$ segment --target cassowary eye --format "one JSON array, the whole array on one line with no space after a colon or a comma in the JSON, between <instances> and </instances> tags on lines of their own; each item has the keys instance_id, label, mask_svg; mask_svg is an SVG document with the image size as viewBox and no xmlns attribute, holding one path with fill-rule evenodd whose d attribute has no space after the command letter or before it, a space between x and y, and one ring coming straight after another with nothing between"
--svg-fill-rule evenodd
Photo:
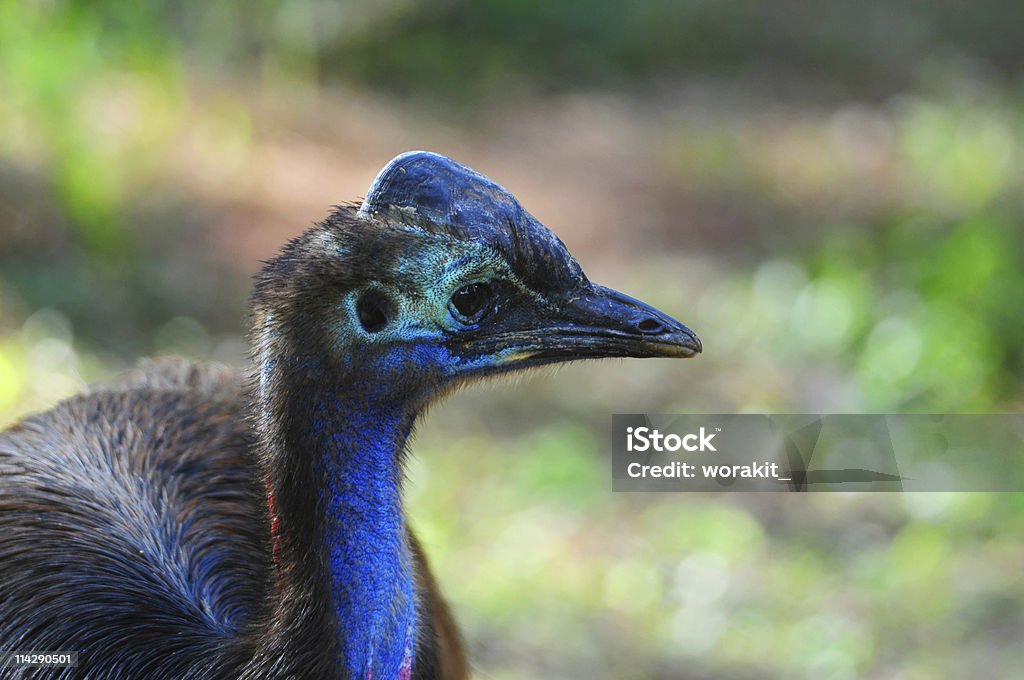
<instances>
[{"instance_id":1,"label":"cassowary eye","mask_svg":"<svg viewBox=\"0 0 1024 680\"><path fill-rule=\"evenodd\" d=\"M449 306L454 316L464 323L475 323L482 319L493 306L493 293L490 285L482 282L467 284L459 289L452 295Z\"/></svg>"},{"instance_id":2,"label":"cassowary eye","mask_svg":"<svg viewBox=\"0 0 1024 680\"><path fill-rule=\"evenodd\" d=\"M394 306L389 299L378 291L367 291L357 300L356 308L360 324L367 333L375 333L384 329L388 322L389 317L394 314Z\"/></svg>"}]
</instances>

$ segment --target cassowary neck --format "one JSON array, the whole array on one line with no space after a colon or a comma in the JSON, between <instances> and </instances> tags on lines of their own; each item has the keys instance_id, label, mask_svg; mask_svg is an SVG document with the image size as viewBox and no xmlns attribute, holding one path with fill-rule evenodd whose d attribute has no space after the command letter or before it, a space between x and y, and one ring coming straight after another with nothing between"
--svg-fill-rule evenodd
<instances>
[{"instance_id":1,"label":"cassowary neck","mask_svg":"<svg viewBox=\"0 0 1024 680\"><path fill-rule=\"evenodd\" d=\"M408 679L414 650L417 615L413 568L401 502L401 457L415 417L411 409L368 396L372 385L348 385L344 378L327 380L308 376L290 382L285 399L272 399L279 411L268 420L271 450L269 472L275 540L275 562L281 608L293 608L288 618L307 616L296 609L309 608L319 611L324 625L334 630L335 658L347 677L361 680Z\"/></svg>"}]
</instances>

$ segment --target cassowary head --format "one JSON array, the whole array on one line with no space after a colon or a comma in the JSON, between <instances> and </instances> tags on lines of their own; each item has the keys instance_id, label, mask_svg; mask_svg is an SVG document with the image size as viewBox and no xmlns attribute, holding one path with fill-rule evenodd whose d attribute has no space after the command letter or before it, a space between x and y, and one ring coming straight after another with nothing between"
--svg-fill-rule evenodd
<instances>
[{"instance_id":1,"label":"cassowary head","mask_svg":"<svg viewBox=\"0 0 1024 680\"><path fill-rule=\"evenodd\" d=\"M341 376L390 401L400 397L419 404L468 379L569 360L609 357L690 357L702 351L700 342L692 330L651 306L618 292L590 282L563 243L521 206L509 192L484 176L441 155L416 150L396 157L378 174L361 206L344 206L293 242L258 275L254 298L256 345L264 381L285 363L291 376Z\"/></svg>"}]
</instances>

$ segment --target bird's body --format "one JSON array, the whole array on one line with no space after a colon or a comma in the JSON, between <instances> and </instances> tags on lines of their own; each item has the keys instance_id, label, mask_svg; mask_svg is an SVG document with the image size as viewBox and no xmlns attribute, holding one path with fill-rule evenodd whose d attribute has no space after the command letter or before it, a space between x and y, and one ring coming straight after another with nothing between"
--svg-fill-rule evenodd
<instances>
[{"instance_id":1,"label":"bird's body","mask_svg":"<svg viewBox=\"0 0 1024 680\"><path fill-rule=\"evenodd\" d=\"M270 618L269 604L273 599L272 542L265 489L254 457L252 432L246 421L243 381L230 369L175 360L145 362L121 380L66 401L0 435L0 614L0 637L9 649L78 650L80 667L117 669L88 675L97 678L213 678L236 677L332 677L329 671L317 671L318 659L332 659L333 641L318 635L255 636L259 623ZM454 667L448 677L462 677L465 662L456 654L454 629L431 581L419 585L420 607L436 620L435 652ZM430 579L422 555L413 542L412 557L424 579ZM39 669L38 677L54 677L53 669Z\"/></svg>"},{"instance_id":2,"label":"bird's body","mask_svg":"<svg viewBox=\"0 0 1024 680\"><path fill-rule=\"evenodd\" d=\"M691 331L641 303L590 283L559 241L491 181L438 155L419 153L399 157L380 174L361 208L344 208L287 246L258 276L253 299L253 372L248 381L225 369L167 360L146 363L117 383L94 389L0 433L0 650L78 651L78 667L65 669L0 668L0 677L56 677L101 679L298 678L377 680L457 680L468 675L457 632L402 512L401 485L406 442L423 406L473 377L556 361L597 356L690 356L700 349Z\"/></svg>"},{"instance_id":3,"label":"bird's body","mask_svg":"<svg viewBox=\"0 0 1024 680\"><path fill-rule=\"evenodd\" d=\"M260 616L271 581L266 519L259 480L255 477L239 384L230 374L176 364L150 365L125 382L69 399L50 411L28 419L0 437L0 637L5 649L78 650L81 668L116 667L119 672L95 677L222 677L225 666L248 654L244 648L232 648L245 627Z\"/></svg>"}]
</instances>

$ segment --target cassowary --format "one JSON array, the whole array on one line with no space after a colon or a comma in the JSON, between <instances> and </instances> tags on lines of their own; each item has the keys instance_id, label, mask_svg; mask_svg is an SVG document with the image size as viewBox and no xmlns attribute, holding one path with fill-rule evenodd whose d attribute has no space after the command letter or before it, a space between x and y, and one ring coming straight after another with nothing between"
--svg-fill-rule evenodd
<instances>
[{"instance_id":1,"label":"cassowary","mask_svg":"<svg viewBox=\"0 0 1024 680\"><path fill-rule=\"evenodd\" d=\"M605 357L690 357L702 350L689 328L638 300L590 282L562 242L521 207L507 191L482 175L438 154L411 151L394 159L379 173L362 205L343 207L284 247L257 275L252 298L252 380L242 380L226 369L168 360L145 363L118 383L95 388L0 433L0 650L78 651L75 668L0 668L0 676L108 679L460 679L469 675L457 631L403 514L401 489L407 440L423 408L446 393L478 378L564 361Z\"/></svg>"}]
</instances>

